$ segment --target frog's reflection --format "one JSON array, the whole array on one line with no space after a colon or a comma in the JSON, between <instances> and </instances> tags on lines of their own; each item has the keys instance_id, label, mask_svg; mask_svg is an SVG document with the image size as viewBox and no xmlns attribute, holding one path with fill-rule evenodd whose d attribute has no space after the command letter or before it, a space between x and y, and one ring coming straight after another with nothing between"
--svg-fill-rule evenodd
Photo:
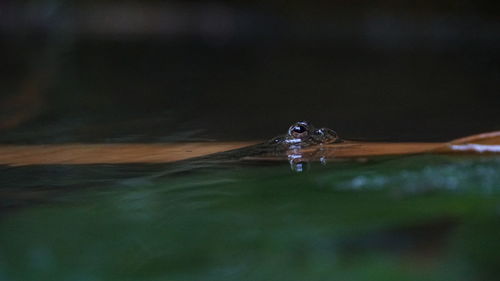
<instances>
[{"instance_id":1,"label":"frog's reflection","mask_svg":"<svg viewBox=\"0 0 500 281\"><path fill-rule=\"evenodd\" d=\"M302 172L309 168L309 161L303 157L302 153L297 149L295 149L287 151L287 154L290 165L291 170L295 172Z\"/></svg>"},{"instance_id":2,"label":"frog's reflection","mask_svg":"<svg viewBox=\"0 0 500 281\"><path fill-rule=\"evenodd\" d=\"M291 170L295 172L303 172L309 169L310 165L310 161L314 160L318 160L322 165L326 165L327 163L326 151L322 146L314 153L309 152L304 154L300 147L294 146L294 148L287 150L287 155Z\"/></svg>"}]
</instances>

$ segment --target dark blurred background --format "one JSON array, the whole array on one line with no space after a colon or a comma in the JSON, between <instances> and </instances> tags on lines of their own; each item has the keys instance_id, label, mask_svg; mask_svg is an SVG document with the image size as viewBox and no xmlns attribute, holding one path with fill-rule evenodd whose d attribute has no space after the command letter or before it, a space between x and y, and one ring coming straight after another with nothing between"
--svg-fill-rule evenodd
<instances>
[{"instance_id":1,"label":"dark blurred background","mask_svg":"<svg viewBox=\"0 0 500 281\"><path fill-rule=\"evenodd\" d=\"M267 139L284 132L290 123L303 119L337 130L342 137L355 139L406 141L410 140L429 141L446 140L471 134L500 129L500 2L483 0L405 1L278 1L64 1L0 1L0 143L130 142Z\"/></svg>"}]
</instances>

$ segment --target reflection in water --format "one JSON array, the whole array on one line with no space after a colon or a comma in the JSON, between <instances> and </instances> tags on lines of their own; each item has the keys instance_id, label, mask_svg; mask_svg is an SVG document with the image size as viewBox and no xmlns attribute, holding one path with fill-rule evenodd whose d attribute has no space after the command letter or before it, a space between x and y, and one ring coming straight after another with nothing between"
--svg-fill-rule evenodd
<instances>
[{"instance_id":1,"label":"reflection in water","mask_svg":"<svg viewBox=\"0 0 500 281\"><path fill-rule=\"evenodd\" d=\"M295 172L302 172L307 169L309 165L308 161L303 159L303 155L299 151L293 150L288 154L288 158L290 165L291 170Z\"/></svg>"},{"instance_id":2,"label":"reflection in water","mask_svg":"<svg viewBox=\"0 0 500 281\"><path fill-rule=\"evenodd\" d=\"M500 152L500 145L492 145L472 144L465 144L463 145L451 145L451 149L457 151L469 151L482 153L493 152Z\"/></svg>"},{"instance_id":3,"label":"reflection in water","mask_svg":"<svg viewBox=\"0 0 500 281\"><path fill-rule=\"evenodd\" d=\"M325 149L321 145L317 151L313 156L304 154L301 150L301 147L295 147L292 149L287 151L288 161L289 161L291 170L295 172L303 172L309 168L309 162L317 159L323 166L327 166L327 157Z\"/></svg>"},{"instance_id":4,"label":"reflection in water","mask_svg":"<svg viewBox=\"0 0 500 281\"><path fill-rule=\"evenodd\" d=\"M309 168L309 162L317 159L323 165L327 165L327 155L324 153L326 152L321 143L317 152L312 155L303 153L301 149L302 147L294 145L287 151L287 155L291 170L295 172L303 172Z\"/></svg>"}]
</instances>

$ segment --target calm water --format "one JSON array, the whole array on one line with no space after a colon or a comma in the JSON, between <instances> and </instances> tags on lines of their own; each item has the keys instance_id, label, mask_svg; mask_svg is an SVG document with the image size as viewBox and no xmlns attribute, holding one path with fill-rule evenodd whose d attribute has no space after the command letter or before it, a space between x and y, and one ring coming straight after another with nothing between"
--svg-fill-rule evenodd
<instances>
[{"instance_id":1,"label":"calm water","mask_svg":"<svg viewBox=\"0 0 500 281\"><path fill-rule=\"evenodd\" d=\"M500 52L498 4L479 1L407 4L393 1L327 1L323 3L222 1L194 1L158 4L154 1L107 1L103 7L98 1L50 1L5 1L0 8L0 144L127 143L201 141L266 140L284 133L293 121L308 120L319 127L329 127L347 139L406 141L446 141L476 133L500 130ZM292 172L288 162L185 162L157 165L57 165L14 167L0 166L0 280L333 280L498 280L500 256L500 157L423 155L373 158L366 161L329 161L326 166L314 162L301 173Z\"/></svg>"},{"instance_id":2,"label":"calm water","mask_svg":"<svg viewBox=\"0 0 500 281\"><path fill-rule=\"evenodd\" d=\"M500 228L499 212L500 196L500 157L460 157L424 155L373 159L367 162L339 162L326 165L313 164L306 173L292 173L287 163L270 165L252 164L226 166L194 167L189 165L123 166L62 166L2 168L2 185L0 229L0 277L4 280L302 280L346 279L351 280L496 280L499 273L497 263L500 246L497 235Z\"/></svg>"}]
</instances>

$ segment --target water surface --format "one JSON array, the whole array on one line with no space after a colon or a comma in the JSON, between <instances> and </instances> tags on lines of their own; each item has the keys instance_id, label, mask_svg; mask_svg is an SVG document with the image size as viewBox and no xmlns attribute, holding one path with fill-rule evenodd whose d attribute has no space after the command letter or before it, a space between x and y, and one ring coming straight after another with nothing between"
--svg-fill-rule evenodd
<instances>
[{"instance_id":1,"label":"water surface","mask_svg":"<svg viewBox=\"0 0 500 281\"><path fill-rule=\"evenodd\" d=\"M193 166L157 165L46 166L7 168L8 173L2 173L2 214L0 218L0 276L5 280L303 280L345 279L356 280L496 280L500 245L498 241L500 190L500 157L459 157L424 155L373 159L366 162L347 161L330 163L326 166L314 162L306 173L293 173L287 163L267 165L257 164Z\"/></svg>"}]
</instances>

